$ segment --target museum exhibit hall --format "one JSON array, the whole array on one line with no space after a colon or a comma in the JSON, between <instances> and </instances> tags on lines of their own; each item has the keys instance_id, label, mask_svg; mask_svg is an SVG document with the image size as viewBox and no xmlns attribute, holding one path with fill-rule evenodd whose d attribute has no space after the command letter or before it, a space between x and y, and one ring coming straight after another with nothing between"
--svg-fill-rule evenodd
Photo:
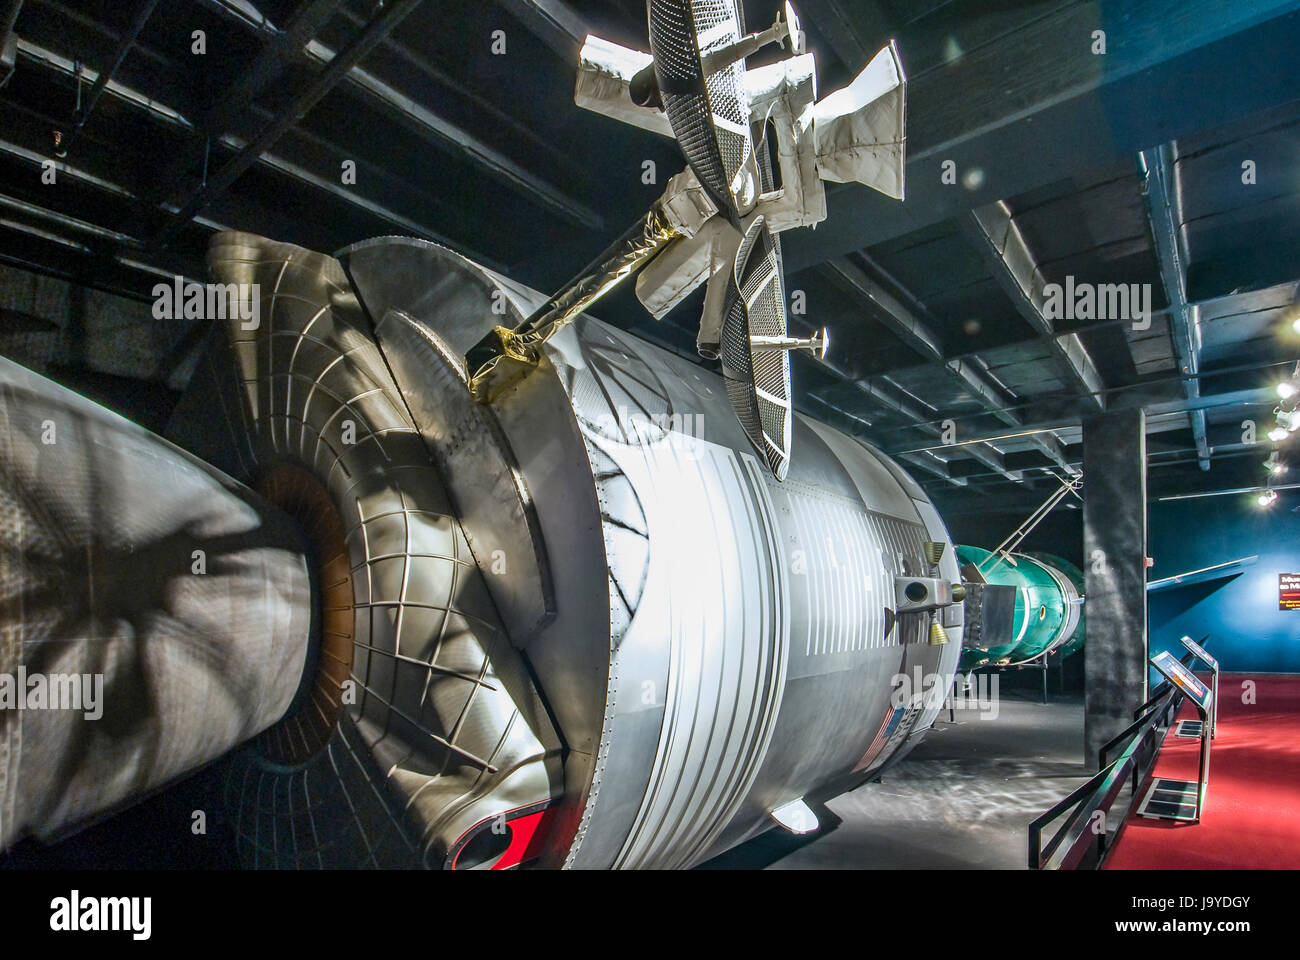
<instances>
[{"instance_id":1,"label":"museum exhibit hall","mask_svg":"<svg viewBox=\"0 0 1300 960\"><path fill-rule=\"evenodd\" d=\"M471 887L411 871L571 871L530 887L552 897L592 872L730 874L747 890L796 899L789 872L908 871L935 897L972 895L955 871L997 871L1007 899L1030 902L1036 872L1108 899L1088 921L1109 931L1250 932L1252 871L1300 868L1300 89L1300 1L1250 0L0 0L0 886L39 901L13 928L141 941L178 920L165 897L247 883L250 910L301 894L326 935L318 875L380 870L370 901Z\"/></svg>"}]
</instances>

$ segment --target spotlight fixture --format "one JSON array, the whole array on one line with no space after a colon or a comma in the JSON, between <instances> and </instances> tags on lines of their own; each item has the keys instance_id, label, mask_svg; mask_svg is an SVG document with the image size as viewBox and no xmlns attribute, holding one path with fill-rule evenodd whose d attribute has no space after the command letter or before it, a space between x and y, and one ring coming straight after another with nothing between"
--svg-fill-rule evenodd
<instances>
[{"instance_id":1,"label":"spotlight fixture","mask_svg":"<svg viewBox=\"0 0 1300 960\"><path fill-rule=\"evenodd\" d=\"M1284 381L1277 384L1276 390L1279 397L1284 400L1289 399L1300 393L1300 390L1293 381Z\"/></svg>"},{"instance_id":2,"label":"spotlight fixture","mask_svg":"<svg viewBox=\"0 0 1300 960\"><path fill-rule=\"evenodd\" d=\"M1270 441L1276 443L1285 440L1289 435L1289 431L1283 427L1279 426L1271 430L1267 435Z\"/></svg>"},{"instance_id":3,"label":"spotlight fixture","mask_svg":"<svg viewBox=\"0 0 1300 960\"><path fill-rule=\"evenodd\" d=\"M1257 501L1262 508L1269 508L1278 498L1277 492L1273 489L1269 489L1258 496Z\"/></svg>"},{"instance_id":4,"label":"spotlight fixture","mask_svg":"<svg viewBox=\"0 0 1300 960\"><path fill-rule=\"evenodd\" d=\"M1271 475L1279 476L1285 473L1287 469L1287 465L1280 460L1278 451L1274 451L1264 463L1264 466Z\"/></svg>"}]
</instances>

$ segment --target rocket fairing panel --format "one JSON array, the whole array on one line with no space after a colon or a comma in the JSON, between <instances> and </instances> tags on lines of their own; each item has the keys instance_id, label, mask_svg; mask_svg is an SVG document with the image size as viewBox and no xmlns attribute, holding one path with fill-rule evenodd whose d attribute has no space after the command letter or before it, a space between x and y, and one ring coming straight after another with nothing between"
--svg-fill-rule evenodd
<instances>
[{"instance_id":1,"label":"rocket fairing panel","mask_svg":"<svg viewBox=\"0 0 1300 960\"><path fill-rule=\"evenodd\" d=\"M249 865L342 867L440 865L465 831L488 816L546 801L562 792L559 742L522 661L499 622L493 598L470 553L446 491L383 355L337 261L317 253L235 232L215 237L208 258L216 280L251 283L262 292L260 325L250 332L234 320L215 341L173 418L180 424L202 424L205 411L215 417L214 428L184 438L194 450L254 479L271 465L293 464L314 478L341 517L353 595L337 609L352 640L355 695L318 749L300 764L277 763L254 743L231 757L226 792L241 854Z\"/></svg>"},{"instance_id":2,"label":"rocket fairing panel","mask_svg":"<svg viewBox=\"0 0 1300 960\"><path fill-rule=\"evenodd\" d=\"M655 739L640 757L635 751L607 758L606 774L643 768L651 773L644 791L628 791L632 776L608 776L582 846L570 856L575 864L600 856L613 840L623 837L610 867L685 866L699 859L735 813L764 757L783 691L788 629L772 556L775 545L768 514L756 500L753 457L692 439L681 444L617 449L615 444L595 443L607 456L602 492L612 482L636 494L647 537L633 540L630 568L648 558L639 605L612 655L619 682L610 699L615 707L610 743L617 746L625 718L634 728L644 725L639 713L650 711ZM622 541L613 538L625 523L606 494L602 494L611 576L624 564Z\"/></svg>"},{"instance_id":3,"label":"rocket fairing panel","mask_svg":"<svg viewBox=\"0 0 1300 960\"><path fill-rule=\"evenodd\" d=\"M5 358L0 358L0 674L20 699L0 703L0 851L28 833L47 843L181 777L275 724L292 705L312 637L312 576L307 544L292 520L251 490L149 431Z\"/></svg>"},{"instance_id":4,"label":"rocket fairing panel","mask_svg":"<svg viewBox=\"0 0 1300 960\"><path fill-rule=\"evenodd\" d=\"M533 500L509 444L500 437L500 427L492 408L476 403L464 387L465 373L453 351L417 321L398 309L389 309L374 327L404 400L443 476L472 477L473 482L449 485L457 515L476 561L485 572L513 571L513 575L494 577L492 592L505 625L517 644L522 645L556 614L551 569Z\"/></svg>"},{"instance_id":5,"label":"rocket fairing panel","mask_svg":"<svg viewBox=\"0 0 1300 960\"><path fill-rule=\"evenodd\" d=\"M557 619L526 644L525 654L570 750L565 773L566 796L548 860L574 867L684 867L700 862L770 825L769 811L800 797L850 785L908 746L933 719L938 707L910 708L882 744L876 736L894 711L897 676L952 673L960 648L960 606L944 613L955 642L939 647L926 643L926 617L887 615L895 574L923 575L925 540L949 541L936 514L916 484L883 455L825 426L796 416L792 443L798 451L785 484L765 476L732 412L718 376L584 315L546 344L544 365L493 406L537 510L554 578ZM469 343L496 320L491 307L503 297L523 315L545 299L431 244L392 240L396 256L423 260L424 283L454 294L455 312L421 310L427 330ZM367 303L379 289L386 309L408 309L384 280L382 241L367 245L364 258L345 251L350 277ZM405 391L420 391L418 373L397 362ZM951 548L941 561L941 575L959 579ZM380 344L387 354L396 348L381 324ZM475 478L446 477L451 489Z\"/></svg>"},{"instance_id":6,"label":"rocket fairing panel","mask_svg":"<svg viewBox=\"0 0 1300 960\"><path fill-rule=\"evenodd\" d=\"M568 863L575 866L687 866L727 847L724 833L762 829L772 808L852 771L889 707L893 674L921 663L927 673L941 670L944 655L923 643L925 622L907 617L886 641L883 604L871 604L897 572L919 570L927 530L912 498L899 496L906 520L866 511L848 472L809 431L798 462L811 480L839 475L841 493L797 476L779 484L762 476L714 381L695 367L652 347L638 347L602 324L585 318L552 342L551 359L572 396L599 477L613 474L639 494L652 572L657 562L678 572L665 593L648 587L630 630L613 654L614 688L600 792ZM743 670L774 654L772 643L787 647L779 707ZM697 731L758 727L773 723L766 751L760 743L701 743ZM668 422L685 408L693 434L654 428L655 419L632 419L625 432L611 430L621 407ZM683 785L731 782L747 774L752 784L746 792L682 794ZM767 583L777 587L788 629L752 590ZM705 832L696 804L712 804L716 832ZM674 747L683 730L696 730L695 755ZM605 529L625 532L628 522L604 511ZM731 659L733 674L718 673L712 658ZM663 704L642 701L665 683ZM725 568L758 563L738 578ZM842 722L845 715L871 717L859 726ZM772 530L770 551L754 530ZM610 570L620 567L620 551L610 550ZM738 460L752 466L737 478L733 465Z\"/></svg>"}]
</instances>

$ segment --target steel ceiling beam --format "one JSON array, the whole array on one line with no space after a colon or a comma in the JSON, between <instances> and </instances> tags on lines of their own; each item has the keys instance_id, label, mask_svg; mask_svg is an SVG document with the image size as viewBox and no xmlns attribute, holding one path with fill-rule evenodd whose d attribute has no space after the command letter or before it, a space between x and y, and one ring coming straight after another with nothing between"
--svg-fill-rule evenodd
<instances>
[{"instance_id":1,"label":"steel ceiling beam","mask_svg":"<svg viewBox=\"0 0 1300 960\"><path fill-rule=\"evenodd\" d=\"M1190 404L1199 397L1200 351L1199 308L1188 301L1186 282L1186 254L1181 231L1181 210L1178 196L1173 144L1166 144L1138 153L1138 165L1162 283L1170 306L1169 325L1176 363L1183 380L1184 392ZM1201 471L1209 470L1212 453L1207 438L1204 410L1194 410L1189 414Z\"/></svg>"},{"instance_id":2,"label":"steel ceiling beam","mask_svg":"<svg viewBox=\"0 0 1300 960\"><path fill-rule=\"evenodd\" d=\"M840 278L860 299L878 305L880 318L906 345L929 360L943 362L943 352L941 340L935 331L922 319L918 317L879 283L848 257L839 257L827 262L823 267L828 273Z\"/></svg>"},{"instance_id":3,"label":"steel ceiling beam","mask_svg":"<svg viewBox=\"0 0 1300 960\"><path fill-rule=\"evenodd\" d=\"M836 385L849 387L888 409L899 413L914 422L918 429L933 436L939 435L939 429L924 419L924 414L920 407L905 400L901 400L883 391L869 380L861 378L831 362L811 354L795 354L829 373L840 382ZM917 464L936 476L940 476L955 485L964 485L964 480L952 477L949 472L946 461L932 453L917 456ZM808 392L808 397L843 414L842 410L815 392Z\"/></svg>"},{"instance_id":4,"label":"steel ceiling beam","mask_svg":"<svg viewBox=\"0 0 1300 960\"><path fill-rule=\"evenodd\" d=\"M34 204L0 192L0 209L6 209L13 213L43 221L53 226L63 228L116 246L139 249L140 242L130 236L57 211Z\"/></svg>"},{"instance_id":5,"label":"steel ceiling beam","mask_svg":"<svg viewBox=\"0 0 1300 960\"><path fill-rule=\"evenodd\" d=\"M1191 302L1200 308L1203 319L1206 313L1212 314L1215 322L1243 313L1254 312L1261 308L1256 305L1243 306L1239 311L1235 304L1270 293L1279 298L1278 307L1287 306L1294 301L1300 281L1292 280L1265 288L1246 290ZM999 343L988 351L1015 351L1046 345L1050 338L1040 333L1026 338ZM1132 321L1119 319L1093 322L1087 325L1086 331L1101 330L1120 325L1128 326ZM1150 311L1153 320L1167 321L1169 312L1167 307ZM974 351L950 359L974 360L986 351ZM909 367L899 367L894 370L920 370L919 364ZM1115 393L1115 389L1108 388L1107 394Z\"/></svg>"},{"instance_id":6,"label":"steel ceiling beam","mask_svg":"<svg viewBox=\"0 0 1300 960\"><path fill-rule=\"evenodd\" d=\"M138 158L115 156L110 161L101 149L92 155L83 151L76 162L57 161L57 172L60 179L93 191L112 203L120 204L128 215L148 202L139 194L141 177L136 169L140 164ZM0 126L4 126L5 134L0 139L0 154L39 171L49 159L45 151L47 125L42 125L42 115L25 111L0 98ZM229 230L233 223L257 223L266 225L268 232L281 232L272 228L281 223L277 213L244 198L228 197L220 201L216 212L195 218L194 223L212 230ZM111 222L120 221L123 210L110 210L104 218Z\"/></svg>"},{"instance_id":7,"label":"steel ceiling beam","mask_svg":"<svg viewBox=\"0 0 1300 960\"><path fill-rule=\"evenodd\" d=\"M17 18L23 7L23 0L0 0L0 47L6 42L13 33Z\"/></svg>"},{"instance_id":8,"label":"steel ceiling beam","mask_svg":"<svg viewBox=\"0 0 1300 960\"><path fill-rule=\"evenodd\" d=\"M108 83L112 79L131 50L158 4L159 0L142 0L126 32L120 37L109 68L100 71L85 101L80 106L74 125L61 147L65 153L80 135L81 131L93 113Z\"/></svg>"},{"instance_id":9,"label":"steel ceiling beam","mask_svg":"<svg viewBox=\"0 0 1300 960\"><path fill-rule=\"evenodd\" d=\"M490 257L455 242L435 230L366 197L354 188L346 189L332 179L270 152L265 152L256 160L260 165L332 195L354 207L413 234L460 250L477 261L498 270L505 269ZM197 126L179 111L115 81L110 81L105 88L109 94L154 122L189 135L196 133ZM30 64L73 78L77 76L78 65L66 57L21 39L18 50ZM61 163L60 169L98 188L123 195L144 204L143 199L115 184ZM237 152L246 146L246 141L228 135L218 142L223 148ZM218 230L231 228L199 214L192 219L202 226ZM14 145L15 153L40 165L45 156ZM255 225L241 220L237 225L242 229L253 229ZM176 205L165 205L164 209L172 213L179 209ZM80 74L85 77L88 68L80 67ZM276 233L280 231L263 229L263 233ZM270 119L271 114L253 111ZM0 152L7 146L0 142Z\"/></svg>"},{"instance_id":10,"label":"steel ceiling beam","mask_svg":"<svg viewBox=\"0 0 1300 960\"><path fill-rule=\"evenodd\" d=\"M189 169L204 158L204 152L230 128L240 112L246 111L255 98L282 74L287 56L299 51L342 5L343 0L314 0L295 13L286 29L273 34L250 64L241 70L218 100L209 107L194 125L194 132L202 138L168 166L168 173L149 186L148 194L158 206L164 206L185 180ZM112 69L100 73L92 88L92 101L82 113L75 128L65 144L66 151L94 108L94 104L116 74L127 48L133 47L153 4L147 4L148 10L142 9L130 34L124 38Z\"/></svg>"},{"instance_id":11,"label":"steel ceiling beam","mask_svg":"<svg viewBox=\"0 0 1300 960\"><path fill-rule=\"evenodd\" d=\"M970 485L967 477L954 477L949 470L947 461L931 453L909 454L900 458L944 481L953 486L966 487Z\"/></svg>"},{"instance_id":12,"label":"steel ceiling beam","mask_svg":"<svg viewBox=\"0 0 1300 960\"><path fill-rule=\"evenodd\" d=\"M7 83L16 65L16 40L14 29L17 18L23 7L23 0L0 0L0 88Z\"/></svg>"},{"instance_id":13,"label":"steel ceiling beam","mask_svg":"<svg viewBox=\"0 0 1300 960\"><path fill-rule=\"evenodd\" d=\"M380 46L389 59L402 62L436 83L445 87L483 113L495 131L508 135L511 140L526 140L555 161L557 170L562 166L576 171L582 169L572 152L563 150L540 134L543 128L524 123L499 107L480 92L467 86L464 77L456 76L411 48L390 37ZM345 7L341 12L342 18L357 27L364 22L362 17ZM303 52L310 57L315 49L309 49Z\"/></svg>"},{"instance_id":14,"label":"steel ceiling beam","mask_svg":"<svg viewBox=\"0 0 1300 960\"><path fill-rule=\"evenodd\" d=\"M204 131L218 136L229 131L239 112L244 109L271 84L281 76L287 62L301 53L304 48L330 20L343 4L343 0L314 0L294 14L283 30L277 30L263 46L251 64L236 77L200 121L200 126Z\"/></svg>"},{"instance_id":15,"label":"steel ceiling beam","mask_svg":"<svg viewBox=\"0 0 1300 960\"><path fill-rule=\"evenodd\" d=\"M894 33L894 26L880 4L871 0L853 0L851 14L849 4L841 0L804 0L798 5L803 20L826 38L836 56L852 75L856 75L877 51Z\"/></svg>"},{"instance_id":16,"label":"steel ceiling beam","mask_svg":"<svg viewBox=\"0 0 1300 960\"><path fill-rule=\"evenodd\" d=\"M346 78L350 85L410 127L424 139L433 142L450 155L463 158L490 173L493 177L532 199L544 208L560 214L577 225L592 229L604 227L604 218L590 207L569 196L462 128L444 119L412 98L392 87L364 69L353 68ZM307 55L323 64L332 63L333 52L318 43L308 44Z\"/></svg>"},{"instance_id":17,"label":"steel ceiling beam","mask_svg":"<svg viewBox=\"0 0 1300 960\"><path fill-rule=\"evenodd\" d=\"M205 275L201 263L199 272L172 269L168 271L120 255L107 262L98 257L98 252L87 244L70 238L65 231L46 230L31 223L14 220L0 213L0 241L8 240L7 233L22 237L20 248L5 242L0 242L0 262L33 274L51 276L86 287L141 302L152 303L153 299L148 293L157 279L181 276L187 280ZM58 249L58 256L50 256L48 251L34 251L42 242ZM95 270L88 269L93 261Z\"/></svg>"},{"instance_id":18,"label":"steel ceiling beam","mask_svg":"<svg viewBox=\"0 0 1300 960\"><path fill-rule=\"evenodd\" d=\"M836 414L866 429L872 428L872 422L859 415L846 410L831 402L819 394L811 391L807 396L817 403L831 410Z\"/></svg>"},{"instance_id":19,"label":"steel ceiling beam","mask_svg":"<svg viewBox=\"0 0 1300 960\"><path fill-rule=\"evenodd\" d=\"M858 184L828 188L829 218L814 231L793 231L783 241L787 267L792 272L958 217L973 208L1042 187L1130 156L1151 143L1153 129L1167 140L1217 127L1296 99L1294 79L1276 64L1290 62L1300 44L1300 13L1291 0L1244 0L1226 5L1220 0L1100 0L1062 5L951 64L909 78L907 200L901 204ZM1093 55L1090 39L1099 26L1106 26L1107 54ZM1187 99L1187 77L1198 77L1198 89L1214 89L1216 95ZM941 173L947 160L956 165L958 184L946 183Z\"/></svg>"},{"instance_id":20,"label":"steel ceiling beam","mask_svg":"<svg viewBox=\"0 0 1300 960\"><path fill-rule=\"evenodd\" d=\"M162 178L153 191L159 203L165 203L185 180L191 167L200 161L213 140L218 140L233 127L240 113L248 109L257 96L280 77L289 58L300 53L302 49L339 9L344 0L314 0L297 11L284 30L273 30L252 62L242 69L217 100L208 107L197 121L194 131L199 137L190 147L184 156L170 164L168 174Z\"/></svg>"},{"instance_id":21,"label":"steel ceiling beam","mask_svg":"<svg viewBox=\"0 0 1300 960\"><path fill-rule=\"evenodd\" d=\"M592 229L602 229L605 219L592 208L549 183L542 177L524 168L468 131L441 116L367 71L354 67L344 74L347 86L408 127L428 143L451 156L465 160L534 202L577 225ZM272 37L277 30L256 8L239 0L201 0L209 7L254 33ZM310 41L301 52L307 60L327 67L335 61L337 53L319 41ZM458 86L457 93L473 98L472 92Z\"/></svg>"},{"instance_id":22,"label":"steel ceiling beam","mask_svg":"<svg viewBox=\"0 0 1300 960\"><path fill-rule=\"evenodd\" d=\"M868 379L854 381L854 386L882 405L913 421L921 431L934 436L942 436L942 431L934 422L937 410L915 397L888 377L878 378L902 396L897 396L881 387L879 381ZM1024 480L1023 475L1006 469L1001 452L990 444L976 444L962 447L963 452L1005 478L1018 484Z\"/></svg>"},{"instance_id":23,"label":"steel ceiling beam","mask_svg":"<svg viewBox=\"0 0 1300 960\"><path fill-rule=\"evenodd\" d=\"M1163 393L1181 393L1182 376L1178 373L1156 376L1109 390L1112 397L1111 409L1143 408L1151 418L1153 411L1165 416L1182 418L1180 427L1188 429L1187 414L1194 410L1207 410L1236 403L1275 406L1277 394L1266 388L1243 385L1260 381L1258 374L1265 371L1287 375L1298 361L1293 357L1283 360L1267 360L1201 370L1200 379L1205 382L1213 381L1224 384L1211 394L1203 391L1198 399L1189 402L1184 395L1175 400L1159 395ZM988 436L995 440L1038 430L1049 430L1060 433L1079 429L1079 419L1076 413L1054 410L1022 425L1024 431L999 431ZM1039 407L1037 403L1027 402L1019 409L1027 414ZM910 369L914 373L926 371L924 365Z\"/></svg>"},{"instance_id":24,"label":"steel ceiling beam","mask_svg":"<svg viewBox=\"0 0 1300 960\"><path fill-rule=\"evenodd\" d=\"M1244 469L1242 476L1249 476L1253 470L1258 470L1258 449L1249 445L1234 444L1221 448L1216 447L1216 454L1222 461L1235 463ZM1192 456L1178 457L1179 450L1162 451L1159 455L1149 453L1147 467L1149 475L1172 468L1180 468L1197 462L1194 448L1185 448ZM965 478L972 481L969 488L972 492L986 493L995 489L1004 489L992 475L987 473L971 473ZM944 508L942 512L945 518L973 512L985 513L989 510L1000 512L1004 509L1018 509L1014 507L1003 507L994 500L984 502L971 510ZM1164 499L1160 494L1173 490L1186 490L1185 481L1181 481L1177 487L1163 486L1160 492L1153 492L1149 489L1149 500ZM1259 483L1252 487L1244 487L1235 492L1262 491L1267 484L1261 471ZM938 490L927 478L921 478L922 485ZM1274 484L1274 489L1286 489L1286 485L1279 486ZM982 479L990 482L979 483Z\"/></svg>"},{"instance_id":25,"label":"steel ceiling beam","mask_svg":"<svg viewBox=\"0 0 1300 960\"><path fill-rule=\"evenodd\" d=\"M1147 413L1148 433L1160 430L1187 429L1189 412L1236 407L1246 408L1254 406L1272 409L1277 395L1269 388L1222 388L1212 393L1202 392L1196 400L1142 400L1138 393L1157 387L1180 386L1183 378L1177 373L1109 389L1110 405L1117 407L1142 407ZM1064 434L1079 431L1078 416L1056 413L1052 417L1022 420L1022 430L986 431L965 443L983 443L1004 441L1026 433L1037 433L1040 439L1051 442L1050 434ZM1259 364L1246 364L1200 371L1199 378L1219 380L1231 374L1247 374L1266 369L1289 367L1297 361L1290 359ZM1230 311L1233 301L1268 293L1277 294L1289 303L1297 282L1293 281L1262 291L1252 291L1212 301L1219 310ZM929 447L901 443L885 446L893 456L925 449L941 449L944 445ZM929 365L919 364L904 370L913 374L923 373ZM1029 414L1032 405L1024 404L1016 413L1022 417ZM944 413L936 413L934 423ZM1258 305L1250 305L1248 309L1258 309Z\"/></svg>"},{"instance_id":26,"label":"steel ceiling beam","mask_svg":"<svg viewBox=\"0 0 1300 960\"><path fill-rule=\"evenodd\" d=\"M1203 413L1208 410L1232 407L1274 406L1276 395L1269 387L1201 394L1195 401L1197 411ZM1184 401L1141 404L1147 415L1147 433L1157 433L1186 428L1187 405ZM1080 430L1079 420L1054 419L1023 423L1023 430L1051 433ZM899 444L885 448L893 455L943 449L948 445L919 446L912 444ZM978 436L962 441L962 445L1004 441L1010 438L1008 434L998 432ZM1268 447L1267 440L1258 440L1257 446Z\"/></svg>"},{"instance_id":27,"label":"steel ceiling beam","mask_svg":"<svg viewBox=\"0 0 1300 960\"><path fill-rule=\"evenodd\" d=\"M869 379L861 378L831 362L811 354L797 354L835 377L843 385L849 386L883 407L898 413L910 420L923 432L936 437L942 433L923 407L894 382L884 378L888 384L903 394L903 399L894 396ZM946 461L932 454L918 464L932 473L942 476L955 485L964 485L964 481L950 475ZM981 453L989 457L984 462L992 469L1000 469L996 448L990 456L986 451L967 451L977 458ZM808 393L809 397L829 406L834 406L816 393ZM934 460L942 464L942 473L938 473ZM1008 474L1006 478L1015 481L1019 479Z\"/></svg>"},{"instance_id":28,"label":"steel ceiling beam","mask_svg":"<svg viewBox=\"0 0 1300 960\"><path fill-rule=\"evenodd\" d=\"M903 342L932 363L940 365L946 374L958 382L986 410L1008 425L1019 426L1020 417L1010 410L999 389L974 359L944 359L941 338L931 326L848 257L841 257L827 263L824 268L840 279L860 298L876 305L882 320ZM1034 443L1053 462L1071 474L1077 472L1046 439L1035 438Z\"/></svg>"},{"instance_id":29,"label":"steel ceiling beam","mask_svg":"<svg viewBox=\"0 0 1300 960\"><path fill-rule=\"evenodd\" d=\"M41 220L51 231L62 231L71 244L71 235L93 237L96 241L94 253L105 255L126 250L137 256L143 256L143 242L137 238L76 216L17 197L0 195L0 205L18 214ZM140 201L132 189L90 171L81 166L59 161L57 167L59 177L102 196L117 204L120 210L128 210ZM25 133L27 144L33 141L32 125L22 122L27 118L15 117L9 109L0 109L0 122L7 124L4 138L0 138L0 156L30 167L37 173L48 160L46 155L23 144L10 141L7 137L21 138ZM197 277L203 275L202 264L191 263L188 258L169 255L154 258L158 265L157 273L162 274L165 266L171 273ZM202 217L202 225L214 230L229 229L225 225ZM134 268L134 262L114 254L115 261ZM110 213L109 222L118 219Z\"/></svg>"},{"instance_id":30,"label":"steel ceiling beam","mask_svg":"<svg viewBox=\"0 0 1300 960\"><path fill-rule=\"evenodd\" d=\"M527 27L529 31L559 55L567 64L571 61L590 31L582 17L560 0L497 0L498 5L506 10Z\"/></svg>"},{"instance_id":31,"label":"steel ceiling beam","mask_svg":"<svg viewBox=\"0 0 1300 960\"><path fill-rule=\"evenodd\" d=\"M944 361L944 367L955 380L972 394L975 398L987 411L1006 424L1013 426L1020 426L1020 417L1010 407L1004 396L1013 395L1009 388L993 381L987 367L977 354L967 358Z\"/></svg>"},{"instance_id":32,"label":"steel ceiling beam","mask_svg":"<svg viewBox=\"0 0 1300 960\"><path fill-rule=\"evenodd\" d=\"M329 64L317 77L287 103L272 122L196 190L189 199L150 240L150 246L166 245L185 223L226 190L269 149L278 141L280 137L342 80L346 74L404 19L419 6L422 0L398 0L392 5L382 9L356 37Z\"/></svg>"},{"instance_id":33,"label":"steel ceiling beam","mask_svg":"<svg viewBox=\"0 0 1300 960\"><path fill-rule=\"evenodd\" d=\"M963 231L976 247L979 254L1018 312L1034 330L1045 337L1059 365L1066 373L1082 397L1097 411L1104 409L1105 382L1077 333L1057 334L1052 320L1044 315L1043 279L1036 260L1004 200L972 211L962 222Z\"/></svg>"},{"instance_id":34,"label":"steel ceiling beam","mask_svg":"<svg viewBox=\"0 0 1300 960\"><path fill-rule=\"evenodd\" d=\"M1082 472L1077 461L1068 460L1063 445L1055 433L1048 431L1034 435L1032 442L1042 450L1046 444L1049 457L1068 474L1072 476L1077 476Z\"/></svg>"}]
</instances>

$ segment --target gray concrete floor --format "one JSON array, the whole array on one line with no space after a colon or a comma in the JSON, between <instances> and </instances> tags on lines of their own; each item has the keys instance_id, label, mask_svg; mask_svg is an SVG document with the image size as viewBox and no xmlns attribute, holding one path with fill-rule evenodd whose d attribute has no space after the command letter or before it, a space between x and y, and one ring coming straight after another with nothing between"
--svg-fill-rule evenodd
<instances>
[{"instance_id":1,"label":"gray concrete floor","mask_svg":"<svg viewBox=\"0 0 1300 960\"><path fill-rule=\"evenodd\" d=\"M976 711L956 711L956 723L948 723L946 713L910 756L885 774L884 782L867 784L826 804L834 816L820 833L804 839L773 830L709 862L710 868L829 869L1026 869L1027 823L1089 778L1083 764L1083 699L1056 695L1048 705L1023 698L1032 694L1009 690L1001 695L997 719L982 718Z\"/></svg>"}]
</instances>

